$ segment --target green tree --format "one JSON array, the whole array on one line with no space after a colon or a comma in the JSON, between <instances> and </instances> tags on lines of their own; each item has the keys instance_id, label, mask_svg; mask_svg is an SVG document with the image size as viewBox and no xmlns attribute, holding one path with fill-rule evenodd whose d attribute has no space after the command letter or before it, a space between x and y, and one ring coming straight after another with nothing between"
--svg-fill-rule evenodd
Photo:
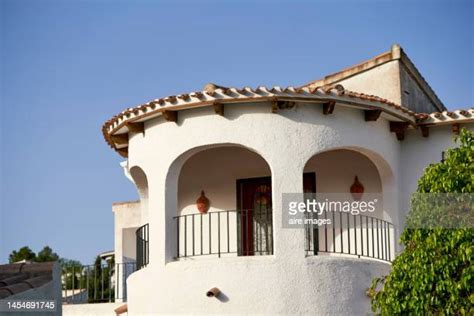
<instances>
[{"instance_id":1,"label":"green tree","mask_svg":"<svg viewBox=\"0 0 474 316\"><path fill-rule=\"evenodd\" d=\"M13 263L24 260L36 262L41 262L58 261L60 257L48 246L43 247L43 249L36 254L28 246L24 246L17 251L13 250L9 256L9 263Z\"/></svg>"},{"instance_id":2,"label":"green tree","mask_svg":"<svg viewBox=\"0 0 474 316\"><path fill-rule=\"evenodd\" d=\"M390 275L380 278L374 279L368 293L372 298L372 310L383 315L402 314L423 315L427 314L444 315L474 315L474 269L472 265L474 261L474 230L472 224L473 210L472 196L474 185L474 134L463 129L458 139L460 146L448 150L444 161L429 166L419 180L417 191L412 199L412 204L407 220L407 226L400 237L404 249L393 262ZM427 227L422 225L441 218L445 220L461 219L461 225L451 228L437 226ZM436 200L433 204L433 194L444 194L448 192L449 206L437 207Z\"/></svg>"},{"instance_id":3,"label":"green tree","mask_svg":"<svg viewBox=\"0 0 474 316\"><path fill-rule=\"evenodd\" d=\"M85 287L81 283L81 279L83 268L82 263L76 260L72 260L64 258L60 258L59 261L62 269L63 283L63 290L70 289L77 289Z\"/></svg>"},{"instance_id":4,"label":"green tree","mask_svg":"<svg viewBox=\"0 0 474 316\"><path fill-rule=\"evenodd\" d=\"M83 286L88 288L89 303L96 302L106 302L110 299L113 300L115 295L114 291L114 287L112 285L112 279L114 275L115 271L115 262L113 258L104 263L103 263L101 258L98 255L95 260L94 265L89 267L85 271L85 279L86 283L80 283L85 285Z\"/></svg>"},{"instance_id":5,"label":"green tree","mask_svg":"<svg viewBox=\"0 0 474 316\"><path fill-rule=\"evenodd\" d=\"M41 251L39 251L35 259L35 262L41 262L58 261L59 257L49 246L45 246Z\"/></svg>"},{"instance_id":6,"label":"green tree","mask_svg":"<svg viewBox=\"0 0 474 316\"><path fill-rule=\"evenodd\" d=\"M9 256L9 263L13 263L18 262L24 260L30 261L34 261L36 259L36 255L28 246L24 246L17 251L13 250Z\"/></svg>"}]
</instances>

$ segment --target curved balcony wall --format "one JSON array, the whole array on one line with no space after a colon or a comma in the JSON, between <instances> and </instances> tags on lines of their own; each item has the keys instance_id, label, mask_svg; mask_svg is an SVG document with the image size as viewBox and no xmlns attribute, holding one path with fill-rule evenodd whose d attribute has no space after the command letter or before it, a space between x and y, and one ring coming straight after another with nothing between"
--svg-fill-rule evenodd
<instances>
[{"instance_id":1,"label":"curved balcony wall","mask_svg":"<svg viewBox=\"0 0 474 316\"><path fill-rule=\"evenodd\" d=\"M338 149L353 150L365 156L377 172L379 187L384 197L380 218L398 225L398 197L395 193L398 186L399 162L397 153L400 145L388 128L388 123L383 117L373 122L366 122L360 110L336 107L332 115L322 115L320 106L312 104L301 104L277 114L271 113L271 104L237 104L225 109L225 116L216 115L211 107L179 112L177 123L167 122L161 117L145 122L145 132L132 135L129 142L129 166L140 166L147 175L149 192L150 263L128 279L129 293L129 309L131 313L181 312L208 313L364 313L370 311L369 300L365 292L372 278L388 271L389 264L376 260L342 256L308 256L305 247L306 235L304 229L284 229L282 223L282 193L303 193L303 174L308 161L317 154ZM229 146L242 148L258 155L268 166L266 173L258 176L271 176L272 225L273 247L272 254L263 256L234 256L217 259L212 256L177 261L178 235L176 216L188 214L202 188L218 208L209 212L235 210L236 201L228 205L218 199L225 194L234 195L236 187L214 185L216 191L201 187L204 182L209 183L234 169L234 165L213 163L210 156L202 159L216 166L217 174L209 171L206 176L191 175L181 178L188 162L198 155ZM183 187L182 179L186 179L193 188L187 199L179 193ZM206 291L217 286L223 293L219 299L205 297ZM232 181L245 177L235 173ZM342 164L337 171L348 169L348 165ZM347 171L348 177L353 180L353 171ZM372 180L361 180L369 187Z\"/></svg>"}]
</instances>

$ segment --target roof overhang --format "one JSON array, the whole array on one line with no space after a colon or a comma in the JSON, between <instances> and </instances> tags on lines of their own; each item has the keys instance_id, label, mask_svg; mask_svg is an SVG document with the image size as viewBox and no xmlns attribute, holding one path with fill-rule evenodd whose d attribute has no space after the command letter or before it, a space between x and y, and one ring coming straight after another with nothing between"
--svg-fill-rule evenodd
<instances>
[{"instance_id":1,"label":"roof overhang","mask_svg":"<svg viewBox=\"0 0 474 316\"><path fill-rule=\"evenodd\" d=\"M128 133L135 133L143 131L145 121L161 116L166 120L176 122L179 111L204 107L213 107L216 114L223 115L223 105L266 102L272 102L272 112L279 112L284 104L312 103L321 105L324 114L332 113L334 105L354 108L366 111L366 121L375 120L383 113L384 117L394 122L404 122L408 126L416 127L416 114L410 110L400 105L379 97L345 90L340 84L329 88L319 87L311 89L307 87L297 88L291 87L285 88L275 87L271 88L261 87L254 89L248 87L241 89L221 87L212 85L203 91L157 99L142 105L122 111L104 124L102 130L107 143L123 156L127 156L128 138Z\"/></svg>"},{"instance_id":2,"label":"roof overhang","mask_svg":"<svg viewBox=\"0 0 474 316\"><path fill-rule=\"evenodd\" d=\"M433 125L437 126L446 125L459 124L474 123L474 108L470 108L472 109L450 111L436 112L428 114L424 114L424 113L416 115L418 124L420 126L429 126Z\"/></svg>"}]
</instances>

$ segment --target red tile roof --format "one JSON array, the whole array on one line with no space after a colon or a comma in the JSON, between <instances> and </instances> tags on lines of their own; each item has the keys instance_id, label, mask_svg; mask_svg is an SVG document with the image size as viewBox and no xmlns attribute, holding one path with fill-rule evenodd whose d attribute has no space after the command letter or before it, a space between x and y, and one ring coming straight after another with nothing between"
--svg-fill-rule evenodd
<instances>
[{"instance_id":1,"label":"red tile roof","mask_svg":"<svg viewBox=\"0 0 474 316\"><path fill-rule=\"evenodd\" d=\"M458 110L438 112L434 112L429 114L425 113L420 113L416 114L417 121L418 125L441 125L457 123L466 123L474 121L474 108L464 110Z\"/></svg>"},{"instance_id":2,"label":"red tile roof","mask_svg":"<svg viewBox=\"0 0 474 316\"><path fill-rule=\"evenodd\" d=\"M340 104L347 104L365 109L380 109L394 117L394 119L415 123L416 118L414 112L402 106L383 98L347 90L341 85L332 85L313 88L303 87L298 88L292 87L282 88L277 86L270 88L260 86L254 89L247 87L239 89L219 86L212 84L207 84L204 91L200 91L157 99L133 108L129 108L114 116L103 125L102 131L106 141L113 149L121 149L111 140L111 135L115 134L123 128L127 122L141 122L147 119L161 115L165 111L174 111L212 105L216 103L225 104L268 101L287 100L305 102L317 102L321 103L334 101ZM121 130L118 134L125 132Z\"/></svg>"}]
</instances>

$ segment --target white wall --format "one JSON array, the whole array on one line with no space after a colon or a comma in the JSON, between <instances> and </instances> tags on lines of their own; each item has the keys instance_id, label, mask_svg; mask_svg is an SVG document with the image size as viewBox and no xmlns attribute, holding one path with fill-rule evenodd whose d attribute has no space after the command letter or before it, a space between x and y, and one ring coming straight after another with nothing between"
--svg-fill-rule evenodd
<instances>
[{"instance_id":1,"label":"white wall","mask_svg":"<svg viewBox=\"0 0 474 316\"><path fill-rule=\"evenodd\" d=\"M350 192L350 188L354 182L355 175L364 187L364 194L381 194L383 190L381 180L376 166L365 156L357 152L350 150L333 150L321 153L311 158L307 163L304 169L305 172L315 172L316 176L316 187L318 193L340 193L348 200L352 200Z\"/></svg>"},{"instance_id":2,"label":"white wall","mask_svg":"<svg viewBox=\"0 0 474 316\"><path fill-rule=\"evenodd\" d=\"M115 262L116 264L127 263L136 261L136 238L135 231L143 224L142 220L143 209L141 201L130 201L128 202L114 203L112 209L114 213L114 246ZM130 269L130 266L124 265L117 265L117 282L118 286L115 287L115 297L117 297L116 301L119 302L126 298L127 290L124 276L129 274L122 269Z\"/></svg>"},{"instance_id":3,"label":"white wall","mask_svg":"<svg viewBox=\"0 0 474 316\"><path fill-rule=\"evenodd\" d=\"M131 201L129 202L114 203L112 209L114 213L114 228L115 234L114 238L115 262L118 263L129 262L135 258L135 242L136 244L135 233L136 229L142 225L142 220L141 215L142 211L141 206L139 201Z\"/></svg>"},{"instance_id":4,"label":"white wall","mask_svg":"<svg viewBox=\"0 0 474 316\"><path fill-rule=\"evenodd\" d=\"M90 316L96 316L115 315L114 310L124 303L97 303L95 304L72 304L63 306L63 316L81 316L85 315ZM124 316L129 315L126 313L121 315Z\"/></svg>"},{"instance_id":5,"label":"white wall","mask_svg":"<svg viewBox=\"0 0 474 316\"><path fill-rule=\"evenodd\" d=\"M148 199L149 193L147 176L141 168L136 166L129 169L129 173L137 189L139 197L141 212L140 210L141 223L148 223Z\"/></svg>"},{"instance_id":6,"label":"white wall","mask_svg":"<svg viewBox=\"0 0 474 316\"><path fill-rule=\"evenodd\" d=\"M399 67L399 60L393 60L364 72L340 81L339 83L344 86L345 89L358 92L375 95L389 100L398 104L402 104L401 93L401 87Z\"/></svg>"},{"instance_id":7,"label":"white wall","mask_svg":"<svg viewBox=\"0 0 474 316\"><path fill-rule=\"evenodd\" d=\"M188 214L197 213L196 200L200 196L201 190L204 190L207 197L211 203L210 211L237 210L236 195L236 180L241 179L262 177L271 175L270 170L266 162L255 153L247 149L239 147L221 147L219 148L213 148L197 153L187 160L183 166L179 177L178 200L178 209L181 215Z\"/></svg>"}]
</instances>

